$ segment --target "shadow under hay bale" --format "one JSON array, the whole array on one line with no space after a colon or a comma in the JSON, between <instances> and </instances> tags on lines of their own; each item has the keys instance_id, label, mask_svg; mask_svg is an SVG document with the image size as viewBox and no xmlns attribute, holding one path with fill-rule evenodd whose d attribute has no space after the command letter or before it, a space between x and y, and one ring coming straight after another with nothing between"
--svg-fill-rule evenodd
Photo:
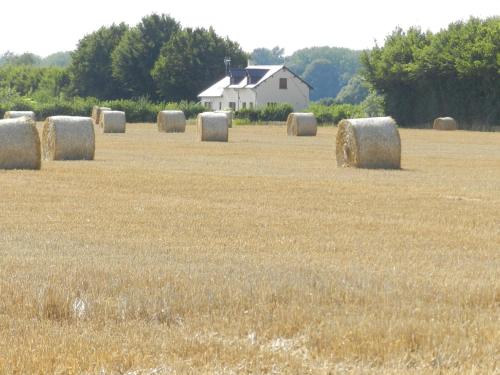
<instances>
[{"instance_id":1,"label":"shadow under hay bale","mask_svg":"<svg viewBox=\"0 0 500 375\"><path fill-rule=\"evenodd\" d=\"M107 107L93 106L92 112L92 116L91 116L93 121L96 125L99 124L100 120L100 116L102 111L107 110L111 110L111 108Z\"/></svg>"},{"instance_id":2,"label":"shadow under hay bale","mask_svg":"<svg viewBox=\"0 0 500 375\"><path fill-rule=\"evenodd\" d=\"M228 142L228 124L227 117L224 113L204 112L198 115L197 120L197 135L199 141L205 141Z\"/></svg>"},{"instance_id":3,"label":"shadow under hay bale","mask_svg":"<svg viewBox=\"0 0 500 375\"><path fill-rule=\"evenodd\" d=\"M93 123L91 117L61 116L53 116L47 118L43 127L42 138L43 154L44 160L93 160L95 152L95 137Z\"/></svg>"},{"instance_id":4,"label":"shadow under hay bale","mask_svg":"<svg viewBox=\"0 0 500 375\"><path fill-rule=\"evenodd\" d=\"M163 111L160 111L157 116L157 127L159 132L173 133L180 132L185 132L186 124L186 120L183 111L177 110L167 110Z\"/></svg>"},{"instance_id":5,"label":"shadow under hay bale","mask_svg":"<svg viewBox=\"0 0 500 375\"><path fill-rule=\"evenodd\" d=\"M376 118L347 119L340 122L338 128L336 142L336 160L339 167L399 169L401 165L401 140L396 122L390 117L380 117Z\"/></svg>"},{"instance_id":6,"label":"shadow under hay bale","mask_svg":"<svg viewBox=\"0 0 500 375\"><path fill-rule=\"evenodd\" d=\"M450 117L439 117L434 120L433 125L433 129L438 130L448 130L446 131L452 130L456 130L458 129L458 125L455 119L454 119Z\"/></svg>"},{"instance_id":7,"label":"shadow under hay bale","mask_svg":"<svg viewBox=\"0 0 500 375\"><path fill-rule=\"evenodd\" d=\"M289 113L286 124L287 128L287 136L316 136L317 132L317 122L315 117L313 113Z\"/></svg>"},{"instance_id":8,"label":"shadow under hay bale","mask_svg":"<svg viewBox=\"0 0 500 375\"><path fill-rule=\"evenodd\" d=\"M32 169L36 170L40 169L41 165L40 138L34 122L30 117L23 116L19 118L0 120L0 169Z\"/></svg>"},{"instance_id":9,"label":"shadow under hay bale","mask_svg":"<svg viewBox=\"0 0 500 375\"><path fill-rule=\"evenodd\" d=\"M214 113L222 113L226 115L228 123L228 128L232 128L233 114L233 112L228 110L217 110L219 111L214 111Z\"/></svg>"},{"instance_id":10,"label":"shadow under hay bale","mask_svg":"<svg viewBox=\"0 0 500 375\"><path fill-rule=\"evenodd\" d=\"M102 110L100 114L100 120L99 124L103 131L103 133L126 133L126 119L125 112L121 111Z\"/></svg>"},{"instance_id":11,"label":"shadow under hay bale","mask_svg":"<svg viewBox=\"0 0 500 375\"><path fill-rule=\"evenodd\" d=\"M6 111L4 115L4 119L8 119L19 118L25 116L30 118L34 121L36 121L36 116L34 112L32 111Z\"/></svg>"}]
</instances>

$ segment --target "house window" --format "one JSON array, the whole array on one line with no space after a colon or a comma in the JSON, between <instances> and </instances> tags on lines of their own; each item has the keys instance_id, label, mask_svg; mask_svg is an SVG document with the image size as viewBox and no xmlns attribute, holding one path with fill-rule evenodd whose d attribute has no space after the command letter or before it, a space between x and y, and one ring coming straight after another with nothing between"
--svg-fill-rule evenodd
<instances>
[{"instance_id":1,"label":"house window","mask_svg":"<svg viewBox=\"0 0 500 375\"><path fill-rule=\"evenodd\" d=\"M205 107L206 108L210 108L210 102L206 102L204 103Z\"/></svg>"},{"instance_id":2,"label":"house window","mask_svg":"<svg viewBox=\"0 0 500 375\"><path fill-rule=\"evenodd\" d=\"M287 78L280 78L279 81L279 89L287 89Z\"/></svg>"},{"instance_id":3,"label":"house window","mask_svg":"<svg viewBox=\"0 0 500 375\"><path fill-rule=\"evenodd\" d=\"M242 108L245 109L246 109L246 102L243 102L242 104Z\"/></svg>"},{"instance_id":4,"label":"house window","mask_svg":"<svg viewBox=\"0 0 500 375\"><path fill-rule=\"evenodd\" d=\"M275 106L278 104L275 102L269 102L268 101L267 106Z\"/></svg>"},{"instance_id":5,"label":"house window","mask_svg":"<svg viewBox=\"0 0 500 375\"><path fill-rule=\"evenodd\" d=\"M219 102L219 110L223 109L222 108L222 102Z\"/></svg>"},{"instance_id":6,"label":"house window","mask_svg":"<svg viewBox=\"0 0 500 375\"><path fill-rule=\"evenodd\" d=\"M253 102L249 102L249 108L252 109L254 108L254 103Z\"/></svg>"},{"instance_id":7,"label":"house window","mask_svg":"<svg viewBox=\"0 0 500 375\"><path fill-rule=\"evenodd\" d=\"M234 112L236 109L236 103L234 102L229 102L229 106Z\"/></svg>"}]
</instances>

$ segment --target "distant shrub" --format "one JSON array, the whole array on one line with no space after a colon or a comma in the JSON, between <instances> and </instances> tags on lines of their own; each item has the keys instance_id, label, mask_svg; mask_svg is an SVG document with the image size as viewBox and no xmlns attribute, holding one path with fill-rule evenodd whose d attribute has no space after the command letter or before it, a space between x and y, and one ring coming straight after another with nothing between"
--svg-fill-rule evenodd
<instances>
[{"instance_id":1,"label":"distant shrub","mask_svg":"<svg viewBox=\"0 0 500 375\"><path fill-rule=\"evenodd\" d=\"M119 100L101 101L95 98L91 97L84 98L76 97L68 99L62 98L52 98L42 101L38 101L28 97L18 95L14 93L2 95L3 91L0 94L0 117L2 117L6 111L13 110L30 110L35 112L38 120L43 120L47 117L55 115L86 116L90 116L94 105L106 106L116 110L124 111L126 114L127 122L156 122L156 118L159 111L167 109L178 109L184 111L186 118L194 118L199 113L205 110L203 106L197 103L190 102L170 103L154 103L143 98L136 100L123 99Z\"/></svg>"},{"instance_id":2,"label":"distant shrub","mask_svg":"<svg viewBox=\"0 0 500 375\"><path fill-rule=\"evenodd\" d=\"M247 119L251 122L283 121L285 121L290 113L293 112L293 107L288 104L278 104L274 105L269 105L265 107L261 108L251 109L242 109L235 112L235 119Z\"/></svg>"},{"instance_id":3,"label":"distant shrub","mask_svg":"<svg viewBox=\"0 0 500 375\"><path fill-rule=\"evenodd\" d=\"M309 107L305 112L312 112L315 116L319 124L330 123L336 124L343 119L365 117L365 113L361 105L355 105L349 104L325 105L317 103L312 103Z\"/></svg>"}]
</instances>

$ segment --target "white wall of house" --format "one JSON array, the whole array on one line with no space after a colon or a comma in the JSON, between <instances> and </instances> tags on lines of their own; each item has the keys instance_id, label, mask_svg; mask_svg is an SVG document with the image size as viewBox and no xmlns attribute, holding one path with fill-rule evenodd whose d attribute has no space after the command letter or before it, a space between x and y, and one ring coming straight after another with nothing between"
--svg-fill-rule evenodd
<instances>
[{"instance_id":1,"label":"white wall of house","mask_svg":"<svg viewBox=\"0 0 500 375\"><path fill-rule=\"evenodd\" d=\"M218 110L219 108L219 103L223 101L222 97L205 97L201 98L201 103L207 110L208 111Z\"/></svg>"},{"instance_id":2,"label":"white wall of house","mask_svg":"<svg viewBox=\"0 0 500 375\"><path fill-rule=\"evenodd\" d=\"M223 93L221 97L201 97L201 102L206 106L207 110L230 109L233 102L235 111L244 108L251 108L264 107L270 104L274 104L287 103L293 106L294 111L301 111L308 107L309 103L309 86L286 69L281 69L272 76L267 79L257 86L252 88L224 88ZM280 88L280 79L286 79L286 88Z\"/></svg>"},{"instance_id":3,"label":"white wall of house","mask_svg":"<svg viewBox=\"0 0 500 375\"><path fill-rule=\"evenodd\" d=\"M255 90L246 88L239 89L225 88L223 96L223 109L230 108L230 102L234 103L236 111L244 108L249 108L255 105L256 98L255 95ZM251 106L250 103L254 103Z\"/></svg>"},{"instance_id":4,"label":"white wall of house","mask_svg":"<svg viewBox=\"0 0 500 375\"><path fill-rule=\"evenodd\" d=\"M263 82L255 88L256 92L256 106L261 107L266 106L270 103L288 103L293 106L294 111L301 111L308 107L309 103L309 87L286 69L282 69L273 76ZM284 78L287 79L287 89L279 89L280 78Z\"/></svg>"}]
</instances>

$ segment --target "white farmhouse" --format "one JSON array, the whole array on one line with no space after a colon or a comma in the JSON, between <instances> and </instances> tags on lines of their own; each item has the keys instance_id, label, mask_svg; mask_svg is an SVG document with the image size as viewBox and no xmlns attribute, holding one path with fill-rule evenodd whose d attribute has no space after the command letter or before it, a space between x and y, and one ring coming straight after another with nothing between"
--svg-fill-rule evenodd
<instances>
[{"instance_id":1,"label":"white farmhouse","mask_svg":"<svg viewBox=\"0 0 500 375\"><path fill-rule=\"evenodd\" d=\"M229 75L225 77L198 95L202 104L209 110L220 110L230 108L234 110L238 110L246 108L254 108L281 103L287 103L294 107L294 111L300 111L308 107L309 101L309 93L312 88L309 84L302 79L283 65L256 65L254 66L248 66L244 69L230 69Z\"/></svg>"}]
</instances>

